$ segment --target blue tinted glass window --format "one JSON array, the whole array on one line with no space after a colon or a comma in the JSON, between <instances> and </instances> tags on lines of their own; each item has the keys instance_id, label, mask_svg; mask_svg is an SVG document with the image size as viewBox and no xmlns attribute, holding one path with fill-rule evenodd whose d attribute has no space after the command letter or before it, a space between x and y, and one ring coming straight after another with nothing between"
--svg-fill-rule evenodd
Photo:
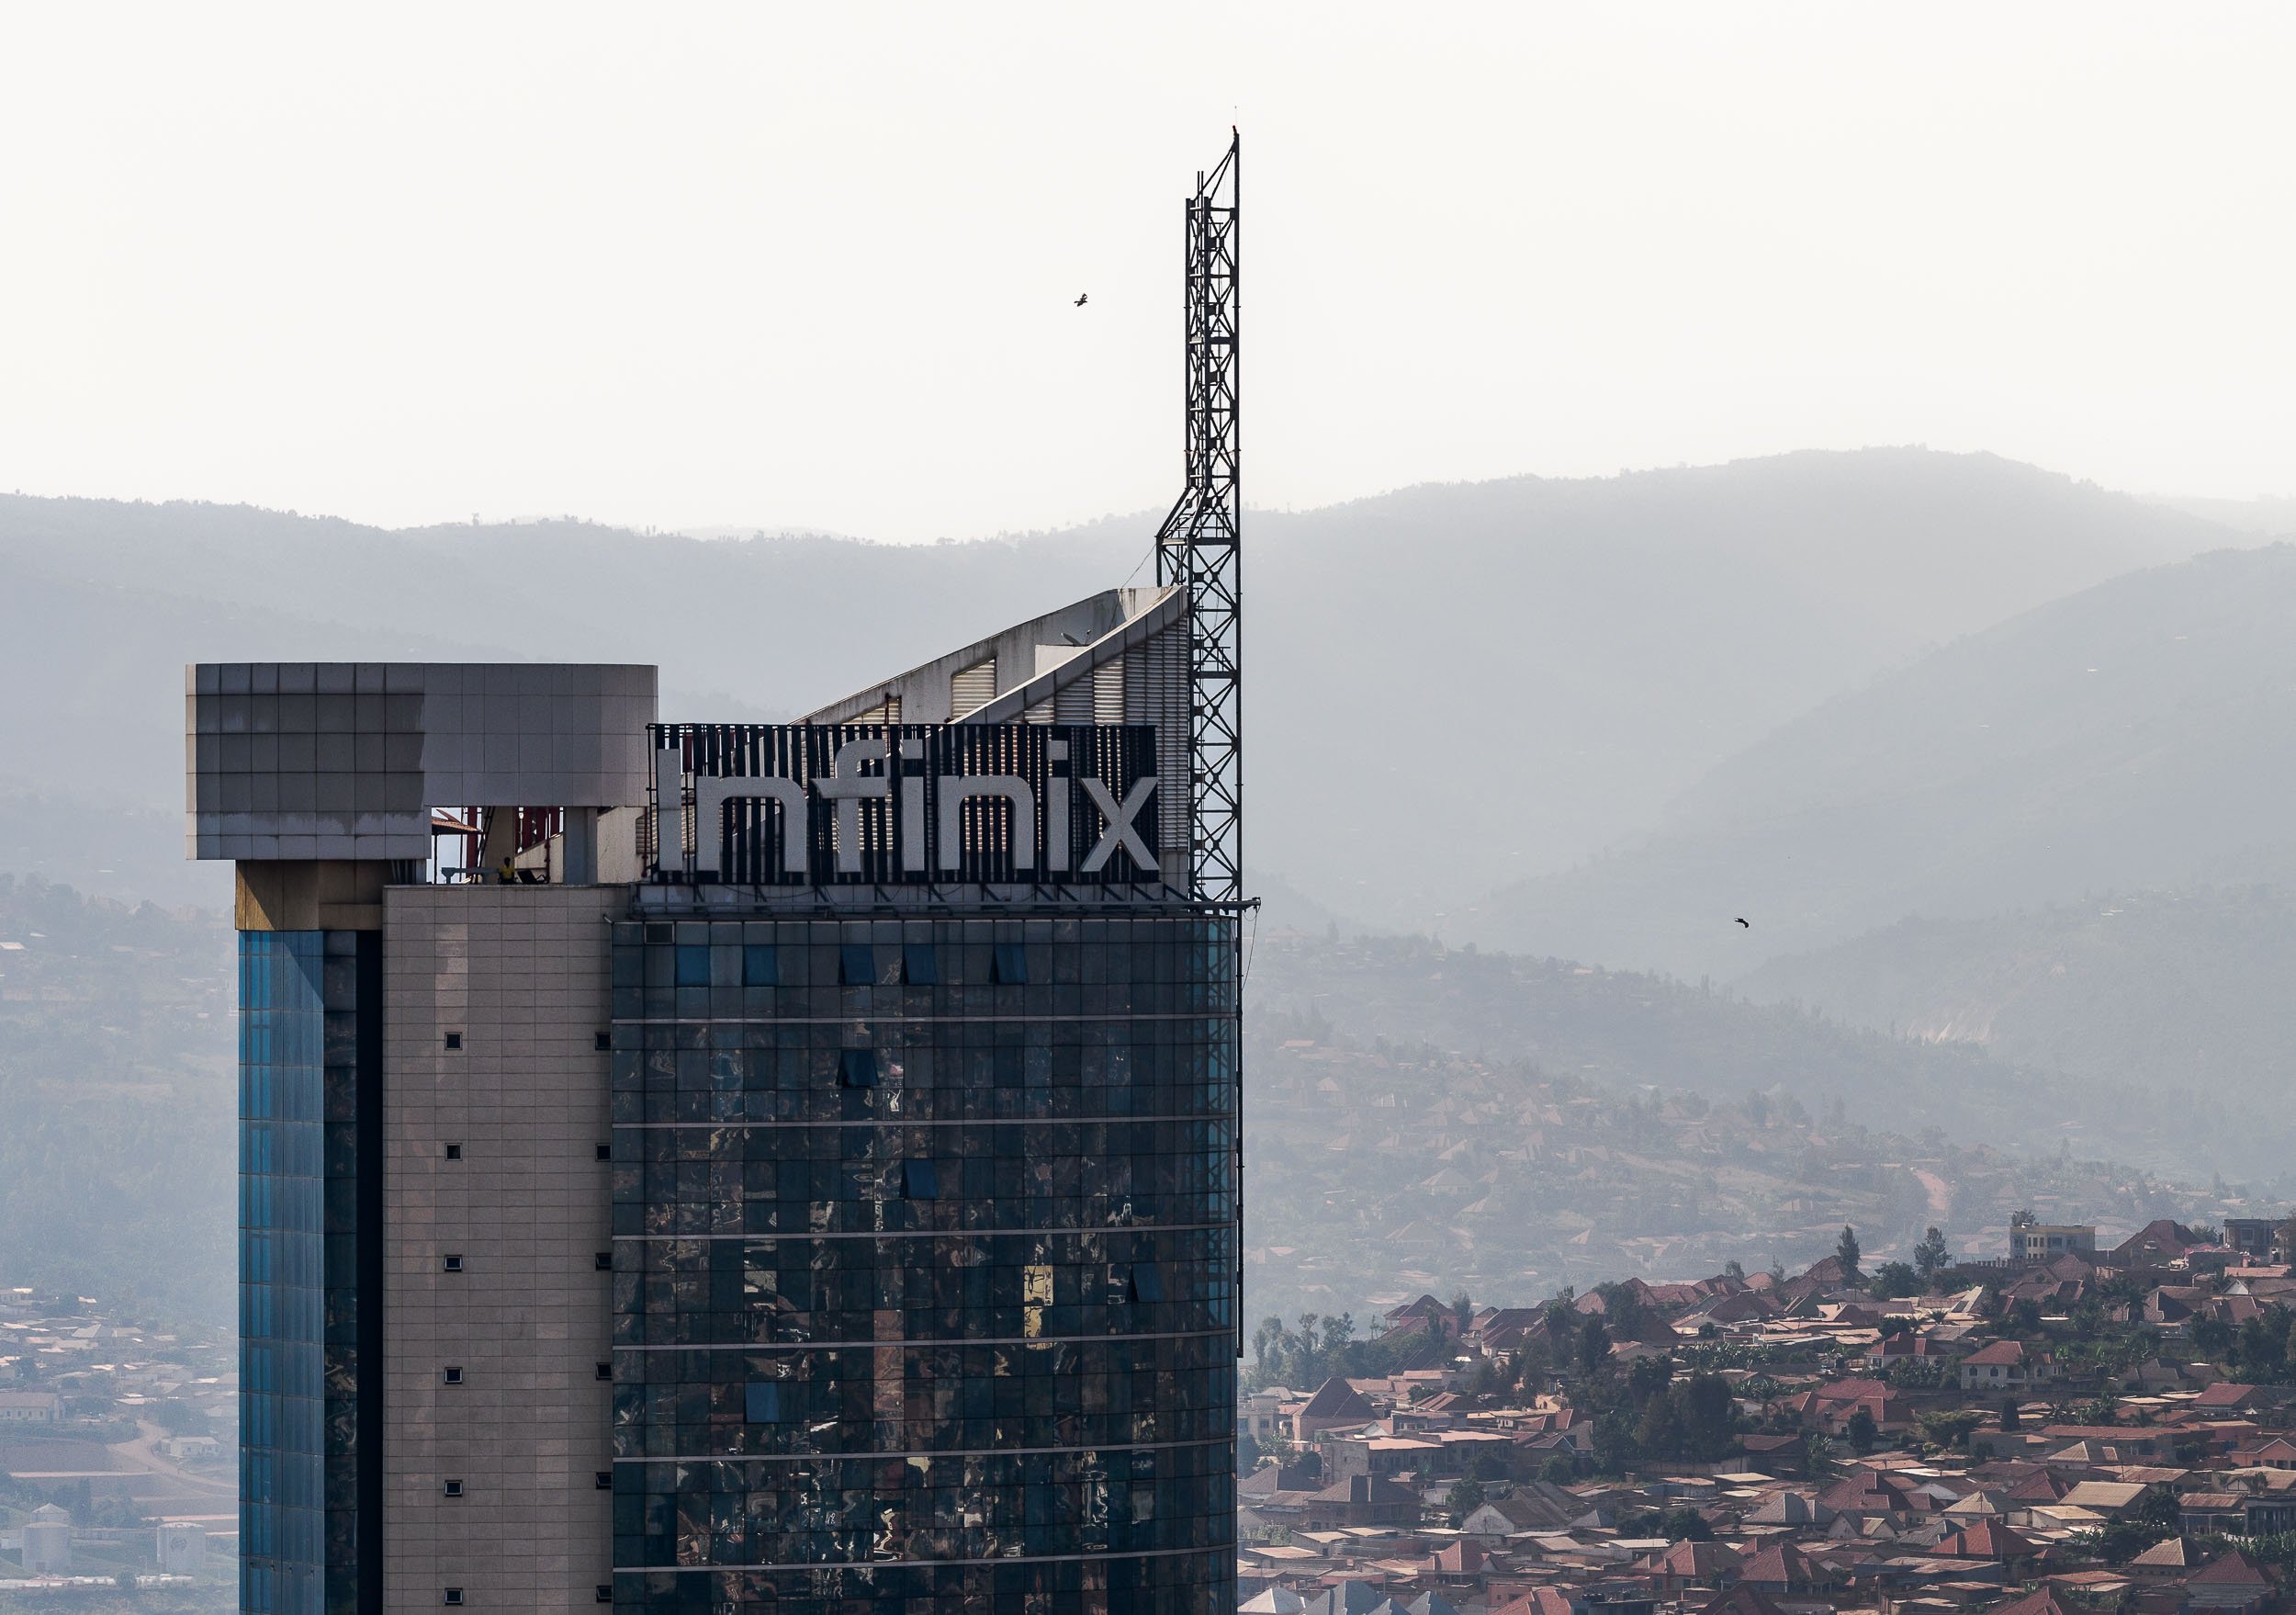
<instances>
[{"instance_id":1,"label":"blue tinted glass window","mask_svg":"<svg viewBox=\"0 0 2296 1615\"><path fill-rule=\"evenodd\" d=\"M681 944L676 951L676 985L680 987L706 987L710 985L710 950L706 944Z\"/></svg>"},{"instance_id":2,"label":"blue tinted glass window","mask_svg":"<svg viewBox=\"0 0 2296 1615\"><path fill-rule=\"evenodd\" d=\"M999 943L994 945L992 962L993 980L998 984L1025 984L1028 979L1026 949L1019 943Z\"/></svg>"},{"instance_id":3,"label":"blue tinted glass window","mask_svg":"<svg viewBox=\"0 0 2296 1615\"><path fill-rule=\"evenodd\" d=\"M904 1193L908 1199L933 1199L940 1193L936 1163L929 1159L912 1158L903 1162Z\"/></svg>"},{"instance_id":4,"label":"blue tinted glass window","mask_svg":"<svg viewBox=\"0 0 2296 1615\"><path fill-rule=\"evenodd\" d=\"M850 1088L872 1088L878 1085L877 1056L872 1049L849 1049L841 1052L839 1072L841 1085Z\"/></svg>"},{"instance_id":5,"label":"blue tinted glass window","mask_svg":"<svg viewBox=\"0 0 2296 1615\"><path fill-rule=\"evenodd\" d=\"M873 946L867 943L847 943L840 946L840 982L844 985L870 985L876 980Z\"/></svg>"},{"instance_id":6,"label":"blue tinted glass window","mask_svg":"<svg viewBox=\"0 0 2296 1615\"><path fill-rule=\"evenodd\" d=\"M768 987L779 985L780 977L777 947L771 943L746 944L743 950L743 985L750 987Z\"/></svg>"},{"instance_id":7,"label":"blue tinted glass window","mask_svg":"<svg viewBox=\"0 0 2296 1615\"><path fill-rule=\"evenodd\" d=\"M780 1422L782 1417L781 1385L775 1382L753 1382L747 1383L745 1389L745 1421L753 1424Z\"/></svg>"},{"instance_id":8,"label":"blue tinted glass window","mask_svg":"<svg viewBox=\"0 0 2296 1615\"><path fill-rule=\"evenodd\" d=\"M1164 1287L1160 1270L1154 1262L1142 1262L1134 1264L1131 1270L1130 1287L1132 1301L1142 1303L1158 1303L1164 1300Z\"/></svg>"},{"instance_id":9,"label":"blue tinted glass window","mask_svg":"<svg viewBox=\"0 0 2296 1615\"><path fill-rule=\"evenodd\" d=\"M909 943L903 946L903 970L905 981L911 985L935 985L939 982L936 951L932 943Z\"/></svg>"}]
</instances>

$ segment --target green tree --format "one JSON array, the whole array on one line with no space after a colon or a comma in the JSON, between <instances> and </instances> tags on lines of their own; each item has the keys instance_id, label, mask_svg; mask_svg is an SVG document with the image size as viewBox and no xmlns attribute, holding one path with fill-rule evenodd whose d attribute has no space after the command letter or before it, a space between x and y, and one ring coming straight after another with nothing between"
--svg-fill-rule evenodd
<instances>
[{"instance_id":1,"label":"green tree","mask_svg":"<svg viewBox=\"0 0 2296 1615\"><path fill-rule=\"evenodd\" d=\"M1943 1234L1938 1226L1930 1225L1926 1229L1924 1237L1915 1248L1913 1265L1925 1282L1933 1280L1939 1272L1953 1264Z\"/></svg>"},{"instance_id":2,"label":"green tree","mask_svg":"<svg viewBox=\"0 0 2296 1615\"><path fill-rule=\"evenodd\" d=\"M1885 1299L1908 1297L1921 1293L1926 1287L1925 1282L1913 1268L1902 1261L1892 1260L1883 1263L1875 1271L1868 1287L1874 1295Z\"/></svg>"},{"instance_id":3,"label":"green tree","mask_svg":"<svg viewBox=\"0 0 2296 1615\"><path fill-rule=\"evenodd\" d=\"M1676 1457L1683 1448L1684 1433L1673 1395L1663 1394L1652 1395L1645 1404L1635 1430L1635 1443L1647 1454L1656 1457Z\"/></svg>"},{"instance_id":4,"label":"green tree","mask_svg":"<svg viewBox=\"0 0 2296 1615\"><path fill-rule=\"evenodd\" d=\"M1567 1485L1576 1479L1577 1466L1572 1458L1565 1453L1558 1451L1545 1460L1539 1467L1538 1478L1550 1485Z\"/></svg>"},{"instance_id":5,"label":"green tree","mask_svg":"<svg viewBox=\"0 0 2296 1615\"><path fill-rule=\"evenodd\" d=\"M1873 1451L1878 1439L1878 1427L1870 1411L1860 1406L1851 1414L1847 1423L1845 1432L1848 1441L1853 1451L1862 1456Z\"/></svg>"},{"instance_id":6,"label":"green tree","mask_svg":"<svg viewBox=\"0 0 2296 1615\"><path fill-rule=\"evenodd\" d=\"M1631 1285L1620 1282L1599 1285L1597 1291L1604 1303L1604 1314L1613 1340L1633 1340L1640 1336L1644 1323L1644 1308L1639 1293Z\"/></svg>"},{"instance_id":7,"label":"green tree","mask_svg":"<svg viewBox=\"0 0 2296 1615\"><path fill-rule=\"evenodd\" d=\"M1480 1481L1470 1475L1463 1477L1451 1486L1446 1496L1446 1508L1456 1519L1463 1523L1467 1517L1482 1507L1487 1499L1486 1488Z\"/></svg>"},{"instance_id":8,"label":"green tree","mask_svg":"<svg viewBox=\"0 0 2296 1615\"><path fill-rule=\"evenodd\" d=\"M1921 1413L1916 1416L1922 1440L1941 1449L1965 1448L1970 1434L1984 1423L1986 1416L1982 1409L1961 1408Z\"/></svg>"},{"instance_id":9,"label":"green tree","mask_svg":"<svg viewBox=\"0 0 2296 1615\"><path fill-rule=\"evenodd\" d=\"M1712 1462L1726 1456L1735 1440L1738 1414L1729 1383L1717 1373L1699 1372L1673 1386L1670 1394L1680 1401L1679 1413L1687 1456L1701 1462Z\"/></svg>"},{"instance_id":10,"label":"green tree","mask_svg":"<svg viewBox=\"0 0 2296 1615\"><path fill-rule=\"evenodd\" d=\"M1845 1225L1838 1241L1835 1254L1841 1270L1843 1282L1854 1284L1862 1282L1863 1274L1861 1266L1862 1249L1852 1226Z\"/></svg>"},{"instance_id":11,"label":"green tree","mask_svg":"<svg viewBox=\"0 0 2296 1615\"><path fill-rule=\"evenodd\" d=\"M1713 1528L1701 1512L1693 1508L1683 1507L1666 1513L1660 1521L1660 1534L1671 1541L1709 1541L1714 1539Z\"/></svg>"},{"instance_id":12,"label":"green tree","mask_svg":"<svg viewBox=\"0 0 2296 1615\"><path fill-rule=\"evenodd\" d=\"M209 1433L209 1419L206 1414L181 1400L170 1399L156 1404L152 1410L152 1420L172 1435L204 1435Z\"/></svg>"},{"instance_id":13,"label":"green tree","mask_svg":"<svg viewBox=\"0 0 2296 1615\"><path fill-rule=\"evenodd\" d=\"M1576 1340L1576 1359L1581 1375L1590 1377L1601 1369L1613 1350L1601 1316L1589 1314L1584 1318Z\"/></svg>"}]
</instances>

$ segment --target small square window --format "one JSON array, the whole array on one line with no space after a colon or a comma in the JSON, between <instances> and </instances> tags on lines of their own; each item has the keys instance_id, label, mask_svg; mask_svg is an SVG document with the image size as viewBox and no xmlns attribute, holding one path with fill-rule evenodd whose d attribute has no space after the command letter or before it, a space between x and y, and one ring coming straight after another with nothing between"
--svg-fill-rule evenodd
<instances>
[{"instance_id":1,"label":"small square window","mask_svg":"<svg viewBox=\"0 0 2296 1615\"><path fill-rule=\"evenodd\" d=\"M872 1049L848 1049L841 1051L839 1072L840 1085L850 1088L873 1088L878 1085L878 1067L876 1053Z\"/></svg>"},{"instance_id":2,"label":"small square window","mask_svg":"<svg viewBox=\"0 0 2296 1615\"><path fill-rule=\"evenodd\" d=\"M1154 1261L1135 1263L1130 1271L1130 1294L1132 1302L1152 1304L1162 1302L1165 1297L1160 1271Z\"/></svg>"},{"instance_id":3,"label":"small square window","mask_svg":"<svg viewBox=\"0 0 2296 1615\"><path fill-rule=\"evenodd\" d=\"M463 1047L463 1034L458 1032L449 1032L445 1034L445 1048L449 1051L460 1051ZM460 1601L458 1597L455 1601Z\"/></svg>"},{"instance_id":4,"label":"small square window","mask_svg":"<svg viewBox=\"0 0 2296 1615\"><path fill-rule=\"evenodd\" d=\"M464 1371L462 1367L450 1365L443 1368L442 1372L443 1383L451 1385L457 1385L464 1383Z\"/></svg>"},{"instance_id":5,"label":"small square window","mask_svg":"<svg viewBox=\"0 0 2296 1615\"><path fill-rule=\"evenodd\" d=\"M594 1378L602 1382L611 1382L613 1376L612 1363L608 1361L600 1361L594 1364Z\"/></svg>"},{"instance_id":6,"label":"small square window","mask_svg":"<svg viewBox=\"0 0 2296 1615\"><path fill-rule=\"evenodd\" d=\"M612 1146L607 1143L599 1143L594 1146L594 1159L599 1162L610 1162L612 1158Z\"/></svg>"},{"instance_id":7,"label":"small square window","mask_svg":"<svg viewBox=\"0 0 2296 1615\"><path fill-rule=\"evenodd\" d=\"M845 985L873 985L876 979L874 951L872 945L866 943L848 943L840 945L840 984Z\"/></svg>"},{"instance_id":8,"label":"small square window","mask_svg":"<svg viewBox=\"0 0 2296 1615\"><path fill-rule=\"evenodd\" d=\"M906 943L902 950L904 981L907 984L920 986L938 984L937 954L932 943Z\"/></svg>"},{"instance_id":9,"label":"small square window","mask_svg":"<svg viewBox=\"0 0 2296 1615\"><path fill-rule=\"evenodd\" d=\"M464 1494L464 1482L459 1479L447 1479L442 1482L442 1490L445 1496L452 1498L461 1497Z\"/></svg>"},{"instance_id":10,"label":"small square window","mask_svg":"<svg viewBox=\"0 0 2296 1615\"><path fill-rule=\"evenodd\" d=\"M743 950L743 984L747 987L771 987L779 985L778 954L774 943L747 944Z\"/></svg>"},{"instance_id":11,"label":"small square window","mask_svg":"<svg viewBox=\"0 0 2296 1615\"><path fill-rule=\"evenodd\" d=\"M593 1266L595 1271L613 1271L613 1253L609 1250L594 1252Z\"/></svg>"},{"instance_id":12,"label":"small square window","mask_svg":"<svg viewBox=\"0 0 2296 1615\"><path fill-rule=\"evenodd\" d=\"M781 1383L773 1381L753 1382L745 1385L745 1421L753 1424L779 1423L782 1419Z\"/></svg>"},{"instance_id":13,"label":"small square window","mask_svg":"<svg viewBox=\"0 0 2296 1615\"><path fill-rule=\"evenodd\" d=\"M443 1601L447 1606L462 1606L465 1601L463 1589L456 1587L448 1587L444 1589Z\"/></svg>"},{"instance_id":14,"label":"small square window","mask_svg":"<svg viewBox=\"0 0 2296 1615\"><path fill-rule=\"evenodd\" d=\"M994 983L1009 985L1025 984L1028 979L1026 949L1019 943L996 943L992 949L992 979Z\"/></svg>"},{"instance_id":15,"label":"small square window","mask_svg":"<svg viewBox=\"0 0 2296 1615\"><path fill-rule=\"evenodd\" d=\"M594 1472L594 1489L604 1491L612 1489L613 1478L610 1471Z\"/></svg>"},{"instance_id":16,"label":"small square window","mask_svg":"<svg viewBox=\"0 0 2296 1615\"><path fill-rule=\"evenodd\" d=\"M610 1584L595 1584L595 1602L610 1605L613 1601L613 1589Z\"/></svg>"},{"instance_id":17,"label":"small square window","mask_svg":"<svg viewBox=\"0 0 2296 1615\"><path fill-rule=\"evenodd\" d=\"M444 1146L445 1159L451 1161L460 1161L463 1158L463 1146L459 1143L448 1143Z\"/></svg>"},{"instance_id":18,"label":"small square window","mask_svg":"<svg viewBox=\"0 0 2296 1615\"><path fill-rule=\"evenodd\" d=\"M596 1031L594 1034L593 1048L599 1052L609 1052L612 1048L612 1033L607 1031Z\"/></svg>"},{"instance_id":19,"label":"small square window","mask_svg":"<svg viewBox=\"0 0 2296 1615\"><path fill-rule=\"evenodd\" d=\"M458 1273L465 1271L464 1257L459 1254L446 1254L442 1257L443 1271L451 1273Z\"/></svg>"},{"instance_id":20,"label":"small square window","mask_svg":"<svg viewBox=\"0 0 2296 1615\"><path fill-rule=\"evenodd\" d=\"M937 1163L930 1159L912 1159L903 1161L903 1191L906 1198L917 1201L938 1198Z\"/></svg>"}]
</instances>

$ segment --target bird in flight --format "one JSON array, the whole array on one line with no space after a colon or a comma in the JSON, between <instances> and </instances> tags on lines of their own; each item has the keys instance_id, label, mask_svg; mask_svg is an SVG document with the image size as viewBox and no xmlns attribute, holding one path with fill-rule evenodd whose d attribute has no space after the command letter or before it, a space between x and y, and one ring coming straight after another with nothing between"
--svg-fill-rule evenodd
<instances>
[{"instance_id":1,"label":"bird in flight","mask_svg":"<svg viewBox=\"0 0 2296 1615\"><path fill-rule=\"evenodd\" d=\"M1750 930L1750 922L1742 917L1739 917L1735 921L1742 927Z\"/></svg>"},{"instance_id":2,"label":"bird in flight","mask_svg":"<svg viewBox=\"0 0 2296 1615\"><path fill-rule=\"evenodd\" d=\"M1080 294L1075 301L1075 306L1079 307L1085 306L1088 299L1088 294Z\"/></svg>"}]
</instances>

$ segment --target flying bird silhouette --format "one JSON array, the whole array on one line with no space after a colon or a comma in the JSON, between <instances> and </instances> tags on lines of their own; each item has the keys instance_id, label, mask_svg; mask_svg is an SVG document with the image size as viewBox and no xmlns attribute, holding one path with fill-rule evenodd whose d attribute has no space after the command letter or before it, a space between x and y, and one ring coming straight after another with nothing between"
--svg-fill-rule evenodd
<instances>
[{"instance_id":1,"label":"flying bird silhouette","mask_svg":"<svg viewBox=\"0 0 2296 1615\"><path fill-rule=\"evenodd\" d=\"M1075 301L1075 306L1079 307L1085 306L1088 299L1088 294L1081 294Z\"/></svg>"},{"instance_id":2,"label":"flying bird silhouette","mask_svg":"<svg viewBox=\"0 0 2296 1615\"><path fill-rule=\"evenodd\" d=\"M1750 929L1750 921L1741 917L1736 919L1736 922L1744 928Z\"/></svg>"}]
</instances>

